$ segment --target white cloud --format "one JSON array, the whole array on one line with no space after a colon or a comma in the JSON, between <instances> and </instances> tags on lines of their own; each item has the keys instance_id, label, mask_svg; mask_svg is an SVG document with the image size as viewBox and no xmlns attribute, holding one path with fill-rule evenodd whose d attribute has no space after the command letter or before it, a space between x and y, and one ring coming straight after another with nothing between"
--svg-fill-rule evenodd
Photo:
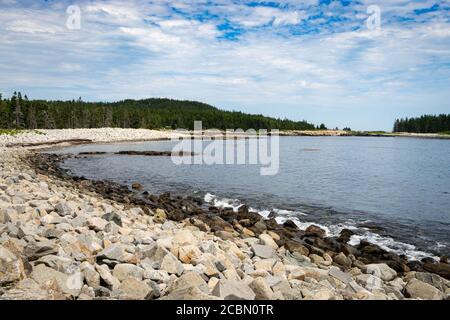
<instances>
[{"instance_id":1,"label":"white cloud","mask_svg":"<svg viewBox=\"0 0 450 320\"><path fill-rule=\"evenodd\" d=\"M196 18L207 3L180 1L176 5L179 10L186 10L189 14L173 13L165 0L149 3L143 1L131 2L81 2L82 14L82 29L77 31L65 29L66 12L62 6L58 10L40 9L6 8L0 12L0 74L0 89L9 88L46 86L46 91L37 91L43 98L47 95L89 96L93 99L110 100L134 97L163 96L187 99L197 99L224 107L240 108L251 111L268 107L260 112L304 118L304 110L325 110L347 108L371 108L381 104L397 105L418 104L431 95L435 101L449 96L441 87L449 84L449 68L443 67L450 62L450 23L435 13L422 23L390 21L388 17L384 17L381 31L376 34L364 28L351 32L344 21L340 26L344 29L292 36L288 33L278 34L279 29L296 26L315 10L304 12L304 7L282 8L232 6L226 1L218 0L209 10L213 17ZM344 13L350 27L364 23L358 13L365 13L364 4L350 9L340 6L325 9L334 17ZM229 41L220 37L225 31L219 31L218 25L224 22L225 18L244 30L237 40ZM405 8L405 1L395 0L382 7L382 15L394 12L407 14L414 8L424 8L424 5ZM285 1L286 5L295 6L297 1ZM316 1L309 1L303 6L316 5ZM318 22L325 23L327 18L321 17Z\"/></svg>"}]
</instances>

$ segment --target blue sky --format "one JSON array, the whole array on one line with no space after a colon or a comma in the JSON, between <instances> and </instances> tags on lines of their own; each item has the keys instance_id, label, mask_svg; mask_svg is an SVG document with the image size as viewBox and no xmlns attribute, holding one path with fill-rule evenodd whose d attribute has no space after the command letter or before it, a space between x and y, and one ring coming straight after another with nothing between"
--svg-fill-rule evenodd
<instances>
[{"instance_id":1,"label":"blue sky","mask_svg":"<svg viewBox=\"0 0 450 320\"><path fill-rule=\"evenodd\" d=\"M359 0L253 1L200 0L110 1L38 1L0 0L0 92L7 96L18 89L32 98L69 99L81 97L85 100L111 101L129 98L164 97L204 101L222 108L326 124L330 127L349 127L361 130L391 130L394 118L432 113L450 113L450 1ZM81 28L73 31L65 26L69 16L65 11L69 5L78 5L81 11ZM370 31L366 22L369 16L366 9L371 5L379 6L381 15L381 27Z\"/></svg>"}]
</instances>

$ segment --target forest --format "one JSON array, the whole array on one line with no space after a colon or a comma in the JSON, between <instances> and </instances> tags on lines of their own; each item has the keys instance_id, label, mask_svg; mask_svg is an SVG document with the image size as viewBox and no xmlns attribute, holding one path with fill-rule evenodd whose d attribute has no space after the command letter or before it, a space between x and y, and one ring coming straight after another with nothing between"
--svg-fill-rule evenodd
<instances>
[{"instance_id":1,"label":"forest","mask_svg":"<svg viewBox=\"0 0 450 320\"><path fill-rule=\"evenodd\" d=\"M30 100L19 92L15 92L11 98L7 99L0 97L0 128L7 129L49 129L110 127L158 129L165 128L177 129L181 128L193 130L194 120L201 120L204 128L231 129L250 129L310 130L315 129L314 125L304 121L294 121L286 119L278 119L261 115L248 114L236 111L225 111L201 102L156 98L137 100L128 99L116 102L85 102L80 99L68 101Z\"/></svg>"},{"instance_id":2,"label":"forest","mask_svg":"<svg viewBox=\"0 0 450 320\"><path fill-rule=\"evenodd\" d=\"M420 117L413 118L397 119L394 124L393 132L402 132L425 133L443 133L450 132L450 114L442 114L438 115L423 115Z\"/></svg>"}]
</instances>

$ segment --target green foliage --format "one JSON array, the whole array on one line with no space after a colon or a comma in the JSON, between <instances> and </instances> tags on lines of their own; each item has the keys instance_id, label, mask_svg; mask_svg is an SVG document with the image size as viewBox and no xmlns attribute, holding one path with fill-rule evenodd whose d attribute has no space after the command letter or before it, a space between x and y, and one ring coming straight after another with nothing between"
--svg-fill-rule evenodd
<instances>
[{"instance_id":1,"label":"green foliage","mask_svg":"<svg viewBox=\"0 0 450 320\"><path fill-rule=\"evenodd\" d=\"M9 135L14 136L20 134L21 132L20 130L12 129L0 129L0 135Z\"/></svg>"},{"instance_id":2,"label":"green foliage","mask_svg":"<svg viewBox=\"0 0 450 320\"><path fill-rule=\"evenodd\" d=\"M426 133L438 133L443 132L450 131L450 114L441 114L439 115L424 115L420 117L414 118L397 119L394 124L393 132L403 132Z\"/></svg>"},{"instance_id":3,"label":"green foliage","mask_svg":"<svg viewBox=\"0 0 450 320\"><path fill-rule=\"evenodd\" d=\"M260 115L252 115L235 111L224 111L200 102L163 99L125 100L111 103L101 102L84 102L80 99L67 101L28 100L25 95L23 100L20 94L15 93L11 99L0 99L0 128L17 129L89 128L108 127L137 128L159 129L163 128L170 129L184 128L193 130L194 121L203 121L203 128L234 129L240 128L245 130L250 128L257 129L304 130L313 130L315 126L304 121L293 121L285 119L277 119Z\"/></svg>"}]
</instances>

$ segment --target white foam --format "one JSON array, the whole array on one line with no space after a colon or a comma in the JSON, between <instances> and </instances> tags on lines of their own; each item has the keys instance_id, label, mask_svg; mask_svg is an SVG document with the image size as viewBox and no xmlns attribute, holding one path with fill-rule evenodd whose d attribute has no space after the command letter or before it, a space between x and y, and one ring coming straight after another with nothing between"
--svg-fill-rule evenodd
<instances>
[{"instance_id":1,"label":"white foam","mask_svg":"<svg viewBox=\"0 0 450 320\"><path fill-rule=\"evenodd\" d=\"M393 252L400 255L402 254L408 257L409 260L420 260L426 257L430 257L438 261L439 258L428 253L417 249L416 246L395 240L391 237L381 236L378 234L368 231L361 235L352 235L348 243L354 246L359 245L361 240L365 240L371 243L375 244L379 246L383 249L387 251Z\"/></svg>"},{"instance_id":2,"label":"white foam","mask_svg":"<svg viewBox=\"0 0 450 320\"><path fill-rule=\"evenodd\" d=\"M434 259L439 260L439 258L428 253L417 249L414 245L397 241L390 237L384 237L372 232L366 231L361 235L352 235L348 243L351 245L355 246L359 244L361 240L365 240L380 246L384 250L407 256L411 260L420 260L425 257L431 257ZM293 211L280 209L266 210L257 210L253 208L249 208L250 211L258 212L262 217L267 218L272 211L277 214L275 219L279 224L283 224L285 221L290 220L294 222L300 230L305 230L311 225L315 225L325 230L326 236L333 237L338 236L343 229L358 230L362 229L357 227L356 228L354 220L349 220L344 223L340 223L331 225L325 225L314 222L304 222L299 220L297 216L304 216L308 215L299 211ZM204 197L205 201L219 208L231 208L236 212L243 204L237 199L220 198L208 192ZM371 222L369 219L364 222Z\"/></svg>"}]
</instances>

